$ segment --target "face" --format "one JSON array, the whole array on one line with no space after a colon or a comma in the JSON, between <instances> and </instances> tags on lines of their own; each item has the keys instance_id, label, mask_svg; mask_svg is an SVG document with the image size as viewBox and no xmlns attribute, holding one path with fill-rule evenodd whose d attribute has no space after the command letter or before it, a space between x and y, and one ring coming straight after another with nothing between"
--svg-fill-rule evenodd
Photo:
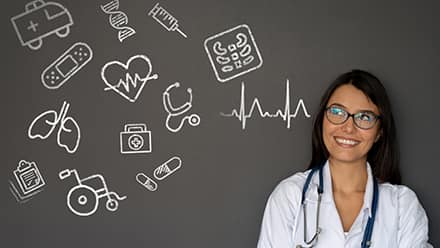
<instances>
[{"instance_id":1,"label":"face","mask_svg":"<svg viewBox=\"0 0 440 248\"><path fill-rule=\"evenodd\" d=\"M334 124L327 119L326 115L323 116L323 141L329 153L329 160L334 162L345 163L365 163L367 159L367 154L378 137L380 125L379 121L370 129L362 129L356 126L352 117L350 117L342 124ZM370 111L379 116L380 113L376 105L361 91L349 83L344 85L340 86L334 91L327 104L327 107L332 106L337 106L351 114L357 113L361 111Z\"/></svg>"}]
</instances>

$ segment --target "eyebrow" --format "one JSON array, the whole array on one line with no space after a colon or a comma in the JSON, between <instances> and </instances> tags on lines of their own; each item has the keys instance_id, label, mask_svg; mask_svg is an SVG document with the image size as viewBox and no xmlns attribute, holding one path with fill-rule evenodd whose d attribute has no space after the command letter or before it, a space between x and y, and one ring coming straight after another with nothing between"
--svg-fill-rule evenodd
<instances>
[{"instance_id":1,"label":"eyebrow","mask_svg":"<svg viewBox=\"0 0 440 248\"><path fill-rule=\"evenodd\" d=\"M364 112L370 112L377 115L373 110L369 109L362 109L360 110L355 112L355 113ZM334 104L330 104L328 107L334 106L338 106L344 108L346 111L347 107L342 104L338 103L332 103Z\"/></svg>"}]
</instances>

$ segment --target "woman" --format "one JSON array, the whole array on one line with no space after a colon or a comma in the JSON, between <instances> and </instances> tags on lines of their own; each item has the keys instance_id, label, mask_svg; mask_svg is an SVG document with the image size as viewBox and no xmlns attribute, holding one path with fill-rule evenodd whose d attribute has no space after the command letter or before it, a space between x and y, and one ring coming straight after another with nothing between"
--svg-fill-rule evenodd
<instances>
[{"instance_id":1,"label":"woman","mask_svg":"<svg viewBox=\"0 0 440 248\"><path fill-rule=\"evenodd\" d=\"M269 198L264 214L258 248L345 247L417 248L432 247L428 242L428 220L424 210L413 191L401 183L399 168L395 129L391 108L386 92L380 81L372 74L359 70L354 70L338 77L330 86L322 98L319 111L316 117L312 137L312 158L308 171L296 174L282 181L275 189Z\"/></svg>"}]
</instances>

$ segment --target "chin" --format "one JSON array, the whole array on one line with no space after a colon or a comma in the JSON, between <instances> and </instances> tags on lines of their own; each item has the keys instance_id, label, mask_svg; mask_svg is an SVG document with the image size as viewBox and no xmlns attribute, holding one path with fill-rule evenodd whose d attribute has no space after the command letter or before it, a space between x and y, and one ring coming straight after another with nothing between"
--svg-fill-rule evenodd
<instances>
[{"instance_id":1,"label":"chin","mask_svg":"<svg viewBox=\"0 0 440 248\"><path fill-rule=\"evenodd\" d=\"M366 162L367 157L362 157L350 155L341 155L343 154L336 156L330 156L329 159L331 161L336 161L344 163L351 163Z\"/></svg>"}]
</instances>

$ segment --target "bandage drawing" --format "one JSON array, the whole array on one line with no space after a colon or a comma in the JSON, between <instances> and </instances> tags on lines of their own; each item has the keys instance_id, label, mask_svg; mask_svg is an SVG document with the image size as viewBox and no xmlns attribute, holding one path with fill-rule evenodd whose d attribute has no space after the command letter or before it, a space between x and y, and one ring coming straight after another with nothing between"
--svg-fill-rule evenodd
<instances>
[{"instance_id":1,"label":"bandage drawing","mask_svg":"<svg viewBox=\"0 0 440 248\"><path fill-rule=\"evenodd\" d=\"M93 56L93 52L88 44L81 42L77 42L69 48L58 58L52 63L42 72L41 76L41 80L44 86L49 89L57 89L60 87L83 67L91 60Z\"/></svg>"}]
</instances>

